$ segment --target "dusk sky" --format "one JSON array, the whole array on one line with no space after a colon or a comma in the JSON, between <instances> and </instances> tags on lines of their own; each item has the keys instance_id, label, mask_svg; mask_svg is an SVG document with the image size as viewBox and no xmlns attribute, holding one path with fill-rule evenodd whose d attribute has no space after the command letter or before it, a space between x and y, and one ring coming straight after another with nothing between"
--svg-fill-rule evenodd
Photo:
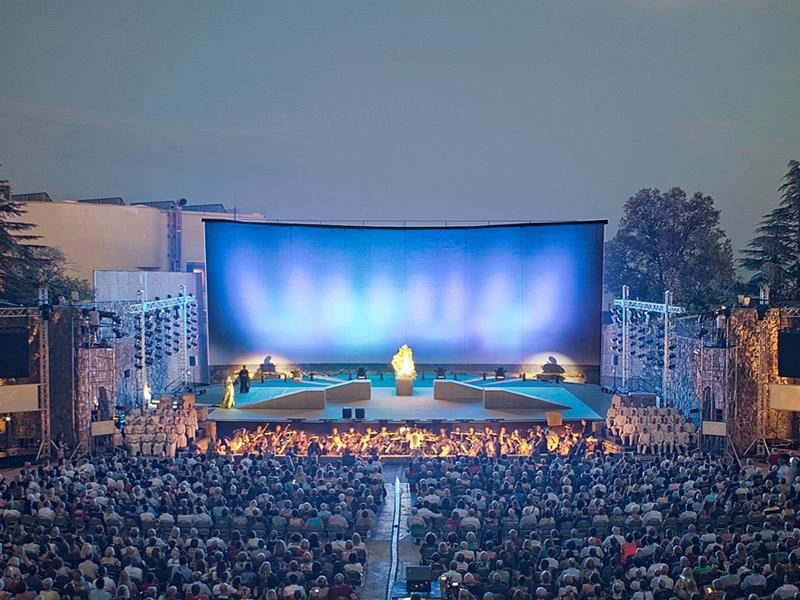
<instances>
[{"instance_id":1,"label":"dusk sky","mask_svg":"<svg viewBox=\"0 0 800 600\"><path fill-rule=\"evenodd\" d=\"M0 3L0 176L11 179L16 192L48 191L55 199L119 195L130 201L187 197L193 203L217 202L277 219L501 219L546 220L607 218L615 225L625 199L641 187L678 187L712 194L722 212L722 222L738 251L746 244L759 217L778 203L776 189L790 159L800 159L800 3L796 1L651 0L523 2L412 1L230 2L211 1L6 0Z\"/></svg>"}]
</instances>

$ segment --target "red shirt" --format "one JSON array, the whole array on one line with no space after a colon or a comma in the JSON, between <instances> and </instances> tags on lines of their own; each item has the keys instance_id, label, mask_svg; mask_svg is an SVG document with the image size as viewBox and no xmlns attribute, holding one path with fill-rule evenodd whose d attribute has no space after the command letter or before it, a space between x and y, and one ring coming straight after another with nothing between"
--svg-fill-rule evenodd
<instances>
[{"instance_id":1,"label":"red shirt","mask_svg":"<svg viewBox=\"0 0 800 600\"><path fill-rule=\"evenodd\" d=\"M622 547L621 560L621 564L624 564L628 557L632 556L636 551L638 547L636 543L624 543Z\"/></svg>"}]
</instances>

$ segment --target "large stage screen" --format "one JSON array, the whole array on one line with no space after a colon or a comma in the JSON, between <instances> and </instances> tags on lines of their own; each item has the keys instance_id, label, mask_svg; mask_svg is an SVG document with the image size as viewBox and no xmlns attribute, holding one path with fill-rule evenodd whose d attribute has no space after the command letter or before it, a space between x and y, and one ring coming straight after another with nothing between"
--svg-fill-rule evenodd
<instances>
[{"instance_id":1,"label":"large stage screen","mask_svg":"<svg viewBox=\"0 0 800 600\"><path fill-rule=\"evenodd\" d=\"M387 364L400 344L409 343L418 363L439 365L518 365L542 363L551 355L561 364L599 366L604 222L500 225L434 228L267 224L208 220L205 228L211 366L261 363L268 354L275 364L312 365Z\"/></svg>"}]
</instances>

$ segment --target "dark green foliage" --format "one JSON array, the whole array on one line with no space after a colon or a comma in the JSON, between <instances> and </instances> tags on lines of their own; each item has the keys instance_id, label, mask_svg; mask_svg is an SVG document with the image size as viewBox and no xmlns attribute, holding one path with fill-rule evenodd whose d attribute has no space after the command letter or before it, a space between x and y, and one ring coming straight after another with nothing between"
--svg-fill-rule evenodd
<instances>
[{"instance_id":1,"label":"dark green foliage","mask_svg":"<svg viewBox=\"0 0 800 600\"><path fill-rule=\"evenodd\" d=\"M750 280L751 284L755 286L766 284L770 285L772 298L778 300L800 300L800 162L793 160L788 163L788 170L779 189L781 200L779 207L766 214L755 231L755 235L744 251L739 265L754 273Z\"/></svg>"},{"instance_id":2,"label":"dark green foliage","mask_svg":"<svg viewBox=\"0 0 800 600\"><path fill-rule=\"evenodd\" d=\"M652 188L642 189L626 202L617 234L606 245L605 287L609 292L619 294L622 285L629 285L632 298L660 302L666 290L673 291L675 303L693 310L706 310L730 299L735 292L736 281L731 243L719 225L719 212L714 206L713 198L698 192L690 197L680 188L675 187L665 192Z\"/></svg>"}]
</instances>

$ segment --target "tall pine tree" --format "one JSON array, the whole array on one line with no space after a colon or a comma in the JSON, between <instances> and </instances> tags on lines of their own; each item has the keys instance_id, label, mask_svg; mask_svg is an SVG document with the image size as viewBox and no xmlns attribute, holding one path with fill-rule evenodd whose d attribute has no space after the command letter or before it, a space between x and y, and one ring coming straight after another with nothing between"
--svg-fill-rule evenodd
<instances>
[{"instance_id":1,"label":"tall pine tree","mask_svg":"<svg viewBox=\"0 0 800 600\"><path fill-rule=\"evenodd\" d=\"M19 217L25 213L21 204L12 200L9 185L5 185L0 188L0 299L11 300L12 290L21 283L19 279L25 267L33 258L32 254L33 248L32 242L39 237L28 232L36 226L32 224L19 221Z\"/></svg>"},{"instance_id":2,"label":"tall pine tree","mask_svg":"<svg viewBox=\"0 0 800 600\"><path fill-rule=\"evenodd\" d=\"M773 298L781 300L800 300L800 162L793 160L788 163L788 170L778 191L781 195L780 206L764 216L755 232L755 236L743 252L744 257L740 261L740 265L754 273L749 282L754 285L769 284Z\"/></svg>"},{"instance_id":3,"label":"tall pine tree","mask_svg":"<svg viewBox=\"0 0 800 600\"><path fill-rule=\"evenodd\" d=\"M10 194L10 188L7 184L0 187L0 300L22 305L34 305L38 299L37 291L40 286L47 286L51 293L51 297L68 296L75 290L83 298L91 297L91 287L87 281L70 276L68 263L63 253L57 248L46 246L36 242L40 237L30 232L36 225L19 220L25 213L23 204L13 201Z\"/></svg>"}]
</instances>

